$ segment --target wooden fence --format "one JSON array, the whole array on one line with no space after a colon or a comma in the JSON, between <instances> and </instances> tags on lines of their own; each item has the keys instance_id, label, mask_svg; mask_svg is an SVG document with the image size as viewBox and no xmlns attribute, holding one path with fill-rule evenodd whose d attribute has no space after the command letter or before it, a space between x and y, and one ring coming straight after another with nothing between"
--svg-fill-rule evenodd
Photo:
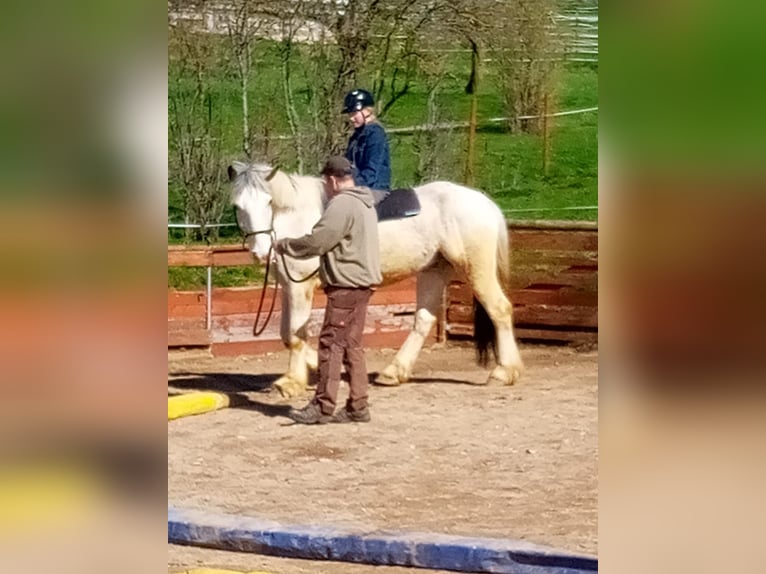
<instances>
[{"instance_id":1,"label":"wooden fence","mask_svg":"<svg viewBox=\"0 0 766 574\"><path fill-rule=\"evenodd\" d=\"M515 222L509 225L513 260L511 294L514 305L514 320L516 336L522 340L586 343L595 342L597 337L598 234L596 224L575 222ZM259 288L214 288L209 282L206 291L168 291L168 347L206 346L216 355L258 354L283 348L279 334L281 307L279 297L269 325L259 338L252 337L252 328L261 292ZM377 291L371 299L365 331L365 345L376 347L396 347L402 342L411 328L415 309L415 279L411 278ZM455 280L446 291L444 308L431 339L435 341L453 337L470 337L473 333L473 299L469 286ZM195 247L170 246L168 250L168 266L187 266L208 267L253 265L252 256L238 246ZM317 337L321 325L325 300L322 292L318 290L308 327L309 337ZM275 293L270 287L265 297L265 309Z\"/></svg>"},{"instance_id":2,"label":"wooden fence","mask_svg":"<svg viewBox=\"0 0 766 574\"><path fill-rule=\"evenodd\" d=\"M514 307L514 329L518 339L584 343L592 343L597 340L598 314L598 235L596 223L582 222L519 222L509 225L512 259L511 296ZM446 297L445 330L447 336L471 336L473 332L473 299L470 287L457 280L449 286Z\"/></svg>"}]
</instances>

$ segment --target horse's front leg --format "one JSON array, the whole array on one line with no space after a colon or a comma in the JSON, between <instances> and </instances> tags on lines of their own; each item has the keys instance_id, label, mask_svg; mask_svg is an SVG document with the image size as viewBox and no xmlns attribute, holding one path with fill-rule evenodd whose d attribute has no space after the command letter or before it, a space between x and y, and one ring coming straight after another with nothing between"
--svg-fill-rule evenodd
<instances>
[{"instance_id":1,"label":"horse's front leg","mask_svg":"<svg viewBox=\"0 0 766 574\"><path fill-rule=\"evenodd\" d=\"M417 309L415 314L413 328L392 362L379 373L374 382L379 385L394 386L407 382L411 378L412 370L424 343L435 323L442 303L444 289L452 274L452 269L443 262L420 272L417 279Z\"/></svg>"},{"instance_id":2,"label":"horse's front leg","mask_svg":"<svg viewBox=\"0 0 766 574\"><path fill-rule=\"evenodd\" d=\"M309 369L317 369L317 351L308 344L308 323L312 307L313 297L316 281L312 280L304 283L289 283L283 286L281 303L282 307L282 317L280 329L281 338L289 352L289 359L287 372L274 382L274 386L283 397L289 398L303 394L308 386L309 376Z\"/></svg>"}]
</instances>

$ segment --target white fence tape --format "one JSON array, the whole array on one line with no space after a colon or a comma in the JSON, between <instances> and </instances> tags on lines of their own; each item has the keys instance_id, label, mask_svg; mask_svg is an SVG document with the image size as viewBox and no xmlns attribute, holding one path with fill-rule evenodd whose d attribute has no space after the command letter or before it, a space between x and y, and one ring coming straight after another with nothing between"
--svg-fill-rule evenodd
<instances>
[{"instance_id":1,"label":"white fence tape","mask_svg":"<svg viewBox=\"0 0 766 574\"><path fill-rule=\"evenodd\" d=\"M466 128L470 126L470 122L453 122L431 125L424 125L395 128L389 128L385 131L390 134L402 134L413 133L422 131L443 130L448 130ZM544 116L542 115L531 115L519 116L515 119L521 120L534 119L545 117L556 117L596 112L600 108L594 107L558 112ZM508 122L513 118L507 117L500 117L498 118L491 118L482 122L482 124Z\"/></svg>"},{"instance_id":2,"label":"white fence tape","mask_svg":"<svg viewBox=\"0 0 766 574\"><path fill-rule=\"evenodd\" d=\"M567 211L578 210L582 211L591 210L598 210L598 205L594 206L573 206L565 207L529 208L507 209L503 210L504 214L512 213L533 212L548 212ZM204 227L202 225L198 224L172 223L168 223L168 228L195 229ZM205 227L233 227L237 225L234 223L220 223L216 224L210 224Z\"/></svg>"},{"instance_id":3,"label":"white fence tape","mask_svg":"<svg viewBox=\"0 0 766 574\"><path fill-rule=\"evenodd\" d=\"M177 223L170 223L169 221L168 226L169 229L200 229L204 227L209 228L226 227L230 227L237 225L234 223L219 223L203 225L199 224Z\"/></svg>"},{"instance_id":4,"label":"white fence tape","mask_svg":"<svg viewBox=\"0 0 766 574\"><path fill-rule=\"evenodd\" d=\"M416 126L412 126L393 128L386 128L386 134L405 134L435 130L448 130L468 128L471 124L468 122L450 122L431 125L425 124ZM600 109L596 106L587 108L563 111L549 114L545 117L558 117L596 112ZM296 136L290 135L270 135L267 137L263 136L259 136L254 139L262 140L291 140L296 139ZM481 125L491 123L499 123L508 121L512 118L506 117L500 117L498 118L491 118L478 123ZM515 119L523 120L540 118L544 115L527 115L523 116L519 116Z\"/></svg>"}]
</instances>

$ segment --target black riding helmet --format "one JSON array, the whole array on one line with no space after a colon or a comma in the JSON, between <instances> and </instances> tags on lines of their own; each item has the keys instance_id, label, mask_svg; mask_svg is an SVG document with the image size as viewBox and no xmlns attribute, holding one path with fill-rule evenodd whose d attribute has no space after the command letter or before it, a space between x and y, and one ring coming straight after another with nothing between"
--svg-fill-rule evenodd
<instances>
[{"instance_id":1,"label":"black riding helmet","mask_svg":"<svg viewBox=\"0 0 766 574\"><path fill-rule=\"evenodd\" d=\"M371 93L363 89L356 89L349 92L345 95L342 113L346 114L361 110L366 107L372 107L374 104L374 99Z\"/></svg>"}]
</instances>

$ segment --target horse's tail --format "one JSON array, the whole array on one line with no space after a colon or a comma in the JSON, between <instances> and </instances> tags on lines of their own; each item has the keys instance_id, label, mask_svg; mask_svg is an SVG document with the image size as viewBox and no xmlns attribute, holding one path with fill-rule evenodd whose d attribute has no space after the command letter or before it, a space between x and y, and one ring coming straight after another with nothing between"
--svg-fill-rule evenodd
<instances>
[{"instance_id":1,"label":"horse's tail","mask_svg":"<svg viewBox=\"0 0 766 574\"><path fill-rule=\"evenodd\" d=\"M495 326L484 306L474 297L474 340L478 364L483 367L489 366L490 354L497 360L496 339L497 335ZM510 293L510 270L511 272L509 241L507 223L501 213L498 222L496 252L497 277L506 296Z\"/></svg>"},{"instance_id":2,"label":"horse's tail","mask_svg":"<svg viewBox=\"0 0 766 574\"><path fill-rule=\"evenodd\" d=\"M474 342L476 353L476 359L478 364L483 367L487 367L490 359L490 354L496 358L497 357L496 344L496 328L483 305L474 297Z\"/></svg>"},{"instance_id":3,"label":"horse's tail","mask_svg":"<svg viewBox=\"0 0 766 574\"><path fill-rule=\"evenodd\" d=\"M508 225L504 217L501 212L498 225L497 246L497 264L498 278L506 296L510 296L511 271L510 248Z\"/></svg>"}]
</instances>

